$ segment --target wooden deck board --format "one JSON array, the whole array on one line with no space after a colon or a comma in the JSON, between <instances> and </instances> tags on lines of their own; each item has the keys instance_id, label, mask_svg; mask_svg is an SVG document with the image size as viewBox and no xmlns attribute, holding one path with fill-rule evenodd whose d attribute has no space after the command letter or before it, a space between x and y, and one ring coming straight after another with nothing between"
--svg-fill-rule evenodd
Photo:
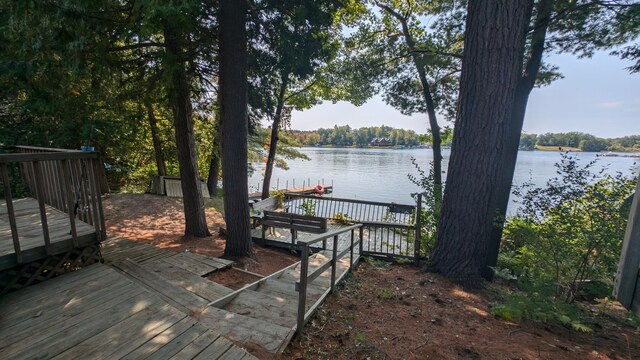
<instances>
[{"instance_id":1,"label":"wooden deck board","mask_svg":"<svg viewBox=\"0 0 640 360\"><path fill-rule=\"evenodd\" d=\"M199 323L237 342L244 343L250 343L258 345L271 352L275 353L288 343L288 339L292 336L292 329L278 325L262 320L229 312L224 310L212 307L208 307L196 317Z\"/></svg>"},{"instance_id":2,"label":"wooden deck board","mask_svg":"<svg viewBox=\"0 0 640 360\"><path fill-rule=\"evenodd\" d=\"M46 257L45 245L41 218L39 212L38 200L31 198L23 198L13 200L15 211L17 229L21 250L24 256L24 263ZM62 253L73 248L70 223L68 214L47 205L45 208L50 239L54 253ZM0 269L10 268L16 265L15 251L12 238L6 202L5 200L0 200ZM82 239L82 244L95 243L97 238L94 226L75 218L77 236Z\"/></svg>"},{"instance_id":3,"label":"wooden deck board","mask_svg":"<svg viewBox=\"0 0 640 360\"><path fill-rule=\"evenodd\" d=\"M198 276L203 276L208 274L221 268L221 266L212 266L199 261L193 259L189 256L182 253L176 253L174 256L168 257L163 260L192 273Z\"/></svg>"},{"instance_id":4,"label":"wooden deck board","mask_svg":"<svg viewBox=\"0 0 640 360\"><path fill-rule=\"evenodd\" d=\"M190 359L211 349L218 349L222 343L226 349L218 356L209 358L216 359L232 348L238 358L254 358L244 350L219 337L218 333L204 326L133 279L110 267L100 264L96 264L76 272L63 275L43 283L9 294L0 299L0 313L9 315L0 321L0 359L31 358L78 359L93 358L151 358L164 359L172 357ZM65 289L58 297L55 289Z\"/></svg>"},{"instance_id":5,"label":"wooden deck board","mask_svg":"<svg viewBox=\"0 0 640 360\"><path fill-rule=\"evenodd\" d=\"M172 284L163 277L144 268L140 265L128 260L113 265L133 278L167 302L187 314L197 311L206 305L208 301L201 297L178 286Z\"/></svg>"},{"instance_id":6,"label":"wooden deck board","mask_svg":"<svg viewBox=\"0 0 640 360\"><path fill-rule=\"evenodd\" d=\"M207 300L212 301L217 299L232 292L232 290L226 287L205 279L197 275L182 268L165 261L165 259L160 259L145 264L144 267L158 274L166 279L173 284L181 287Z\"/></svg>"},{"instance_id":7,"label":"wooden deck board","mask_svg":"<svg viewBox=\"0 0 640 360\"><path fill-rule=\"evenodd\" d=\"M260 292L249 290L245 290L236 297L223 308L230 312L263 320L286 327L289 327L296 322L297 306L297 296L280 296L264 292Z\"/></svg>"}]
</instances>

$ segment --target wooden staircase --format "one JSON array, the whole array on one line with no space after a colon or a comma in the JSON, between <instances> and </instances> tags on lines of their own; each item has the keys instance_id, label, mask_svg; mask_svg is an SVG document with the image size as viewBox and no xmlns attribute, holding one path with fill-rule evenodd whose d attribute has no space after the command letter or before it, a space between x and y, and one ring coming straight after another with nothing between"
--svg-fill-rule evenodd
<instances>
[{"instance_id":1,"label":"wooden staircase","mask_svg":"<svg viewBox=\"0 0 640 360\"><path fill-rule=\"evenodd\" d=\"M295 286L300 276L300 261L265 278L259 280L227 295L207 305L195 317L198 322L232 340L246 344L250 343L258 346L272 353L282 352L286 347L297 329L298 293ZM317 280L307 286L307 304L305 312L317 308L329 293L331 280L331 269L327 269ZM330 259L326 253L317 253L310 258L309 271L314 270ZM345 276L350 267L349 257L344 257L338 264L337 269L338 281Z\"/></svg>"},{"instance_id":2,"label":"wooden staircase","mask_svg":"<svg viewBox=\"0 0 640 360\"><path fill-rule=\"evenodd\" d=\"M135 261L128 257L125 250L112 252L113 256L105 255L106 260L115 268L146 288L170 305L188 315L201 326L235 342L240 345L263 349L271 353L278 353L284 350L297 330L297 323L299 294L295 287L300 278L301 261L235 291L202 277L231 265L226 260L209 258L197 254L168 252L164 254L151 249L152 256L145 255L140 246L126 247L132 251ZM305 313L309 317L331 291L331 268L329 267L314 280L307 285ZM332 251L322 251L309 257L309 273L331 261ZM336 284L348 273L351 262L348 255L336 262ZM359 256L355 254L354 264Z\"/></svg>"}]
</instances>

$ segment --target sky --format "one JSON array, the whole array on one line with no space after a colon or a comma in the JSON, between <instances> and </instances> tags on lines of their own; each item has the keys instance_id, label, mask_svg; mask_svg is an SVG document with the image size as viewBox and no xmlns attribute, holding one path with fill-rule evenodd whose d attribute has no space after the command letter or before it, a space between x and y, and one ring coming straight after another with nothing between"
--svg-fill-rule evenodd
<instances>
[{"instance_id":1,"label":"sky","mask_svg":"<svg viewBox=\"0 0 640 360\"><path fill-rule=\"evenodd\" d=\"M540 134L548 132L564 132L577 131L607 138L640 134L640 74L631 74L624 68L632 65L627 61L623 61L605 52L599 52L589 59L579 59L570 54L550 55L545 61L557 65L564 77L543 88L535 88L530 96L523 131L530 134ZM318 128L328 128L337 125L348 125L354 128L385 125L393 127L413 130L419 133L427 133L427 114L416 114L412 116L405 116L390 106L385 104L380 96L376 96L364 105L357 107L345 102L336 103L326 102L303 112L292 112L291 128L299 130L314 130Z\"/></svg>"}]
</instances>

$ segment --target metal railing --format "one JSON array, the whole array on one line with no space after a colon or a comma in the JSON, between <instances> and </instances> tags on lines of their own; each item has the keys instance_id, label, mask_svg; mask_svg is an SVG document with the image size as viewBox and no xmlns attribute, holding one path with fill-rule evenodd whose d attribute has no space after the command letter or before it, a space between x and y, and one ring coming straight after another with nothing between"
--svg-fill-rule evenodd
<instances>
[{"instance_id":1,"label":"metal railing","mask_svg":"<svg viewBox=\"0 0 640 360\"><path fill-rule=\"evenodd\" d=\"M284 195L288 211L293 213L311 215L332 219L337 216L342 220L360 223L364 233L363 244L363 255L393 258L408 258L418 262L420 255L421 227L420 218L417 214L421 214L422 194L417 194L416 205L410 205L328 197L321 197L310 195L288 194Z\"/></svg>"}]
</instances>

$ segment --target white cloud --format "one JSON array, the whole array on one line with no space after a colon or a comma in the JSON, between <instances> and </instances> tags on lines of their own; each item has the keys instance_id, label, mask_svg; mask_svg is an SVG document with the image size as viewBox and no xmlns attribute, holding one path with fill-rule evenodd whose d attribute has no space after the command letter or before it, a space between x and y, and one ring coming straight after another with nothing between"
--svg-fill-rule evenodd
<instances>
[{"instance_id":1,"label":"white cloud","mask_svg":"<svg viewBox=\"0 0 640 360\"><path fill-rule=\"evenodd\" d=\"M623 102L621 101L608 101L604 102L601 102L597 104L598 107L608 109L617 109L622 108L623 104Z\"/></svg>"}]
</instances>

